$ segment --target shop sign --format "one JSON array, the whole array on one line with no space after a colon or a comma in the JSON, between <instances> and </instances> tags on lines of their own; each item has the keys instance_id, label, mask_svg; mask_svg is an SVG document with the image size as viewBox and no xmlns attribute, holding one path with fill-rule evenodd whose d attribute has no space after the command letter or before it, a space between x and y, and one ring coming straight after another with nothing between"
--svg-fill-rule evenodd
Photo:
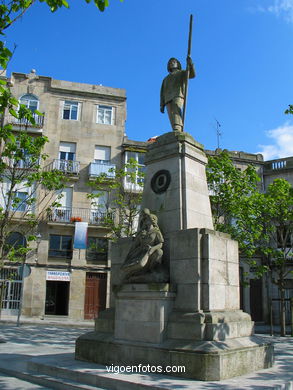
<instances>
[{"instance_id":1,"label":"shop sign","mask_svg":"<svg viewBox=\"0 0 293 390\"><path fill-rule=\"evenodd\" d=\"M46 278L46 280L53 281L70 281L70 272L58 271L47 271Z\"/></svg>"}]
</instances>

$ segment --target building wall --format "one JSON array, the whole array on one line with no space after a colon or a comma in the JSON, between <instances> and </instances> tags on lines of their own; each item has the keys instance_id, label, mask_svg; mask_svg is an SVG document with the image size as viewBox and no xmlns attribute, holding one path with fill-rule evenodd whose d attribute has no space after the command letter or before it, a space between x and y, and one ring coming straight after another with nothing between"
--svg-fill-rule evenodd
<instances>
[{"instance_id":1,"label":"building wall","mask_svg":"<svg viewBox=\"0 0 293 390\"><path fill-rule=\"evenodd\" d=\"M66 187L72 188L72 215L76 213L84 216L84 220L89 223L88 236L106 238L110 235L108 230L98 224L92 224L89 219L91 207L91 201L86 195L91 192L89 185L89 165L94 162L95 146L107 146L111 148L110 163L119 166L121 162L121 148L125 131L126 109L126 90L94 85L56 80L50 77L38 76L34 71L29 74L12 73L10 81L11 89L14 96L19 99L26 94L34 94L39 100L38 111L44 113L44 123L41 129L27 128L32 133L46 135L49 139L44 150L48 157L44 164L44 168L48 170L55 168L59 157L60 142L75 143L76 147L76 156L75 161L80 163L78 173L67 175ZM75 224L69 221L51 220L45 215L39 227L39 232L42 238L35 258L26 260L31 267L31 275L25 278L22 314L26 316L43 318L45 314L46 295L48 290L47 271L59 271L68 273L69 282L59 282L65 286L55 285L58 281L53 282L53 292L63 295L69 294L69 300L67 317L71 319L84 320L86 277L87 273L95 274L109 274L110 269L108 261L86 261L86 250L73 249L72 259L68 259L48 256L49 249L50 235L67 235L74 236ZM97 105L113 107L114 120L112 124L103 124L97 123ZM78 120L63 119L64 101L78 102ZM10 123L11 119L7 116L6 121ZM69 289L67 293L67 283L69 283Z\"/></svg>"}]
</instances>

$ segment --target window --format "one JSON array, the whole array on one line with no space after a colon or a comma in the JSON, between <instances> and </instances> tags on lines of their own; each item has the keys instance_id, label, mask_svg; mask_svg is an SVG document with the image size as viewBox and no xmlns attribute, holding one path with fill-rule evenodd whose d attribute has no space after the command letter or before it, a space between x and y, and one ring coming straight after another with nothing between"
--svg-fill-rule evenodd
<instances>
[{"instance_id":1,"label":"window","mask_svg":"<svg viewBox=\"0 0 293 390\"><path fill-rule=\"evenodd\" d=\"M108 212L109 194L107 191L100 191L96 190L92 192L94 193L92 194L96 196L92 199L91 208L91 223L96 224L104 224L108 216L107 210Z\"/></svg>"},{"instance_id":2,"label":"window","mask_svg":"<svg viewBox=\"0 0 293 390\"><path fill-rule=\"evenodd\" d=\"M138 188L143 186L144 178L145 165L144 164L145 153L130 151L126 151L125 156L125 164L127 165L128 164L135 163L134 167L130 166L126 166L126 168L126 172L130 174L126 177L126 186L128 187L133 185L138 187Z\"/></svg>"},{"instance_id":3,"label":"window","mask_svg":"<svg viewBox=\"0 0 293 390\"><path fill-rule=\"evenodd\" d=\"M79 103L74 101L64 101L63 115L63 119L70 120L78 120L78 113Z\"/></svg>"},{"instance_id":4,"label":"window","mask_svg":"<svg viewBox=\"0 0 293 390\"><path fill-rule=\"evenodd\" d=\"M97 123L102 124L112 125L114 121L113 120L113 114L114 110L113 107L109 106L99 105L97 107Z\"/></svg>"},{"instance_id":5,"label":"window","mask_svg":"<svg viewBox=\"0 0 293 390\"><path fill-rule=\"evenodd\" d=\"M106 146L95 146L95 150L94 159L96 163L105 164L106 164L110 161L111 149L110 147Z\"/></svg>"},{"instance_id":6,"label":"window","mask_svg":"<svg viewBox=\"0 0 293 390\"><path fill-rule=\"evenodd\" d=\"M6 238L4 248L4 255L7 255L12 248L15 250L16 250L15 255L18 256L23 256L20 254L20 250L17 254L17 250L22 248L26 248L27 244L26 239L24 235L18 232L11 232Z\"/></svg>"},{"instance_id":7,"label":"window","mask_svg":"<svg viewBox=\"0 0 293 390\"><path fill-rule=\"evenodd\" d=\"M49 257L56 257L70 259L72 258L72 236L60 235L50 235L49 250Z\"/></svg>"},{"instance_id":8,"label":"window","mask_svg":"<svg viewBox=\"0 0 293 390\"><path fill-rule=\"evenodd\" d=\"M31 156L26 149L22 148L19 147L19 142L17 142L19 149L17 154L18 156L18 158L20 158L21 155L23 157L22 159L17 159L16 163L16 167L24 169L25 168L34 168L32 167L40 162L38 161L34 161Z\"/></svg>"},{"instance_id":9,"label":"window","mask_svg":"<svg viewBox=\"0 0 293 390\"><path fill-rule=\"evenodd\" d=\"M11 207L12 210L17 211L23 212L27 210L28 208L27 202L28 198L28 192L20 191L15 191L13 195L13 199Z\"/></svg>"},{"instance_id":10,"label":"window","mask_svg":"<svg viewBox=\"0 0 293 390\"><path fill-rule=\"evenodd\" d=\"M108 247L108 239L96 237L88 237L88 243L86 253L86 260L93 261L107 261Z\"/></svg>"},{"instance_id":11,"label":"window","mask_svg":"<svg viewBox=\"0 0 293 390\"><path fill-rule=\"evenodd\" d=\"M54 161L54 168L60 170L65 173L72 174L78 174L79 172L79 162L75 161L76 155L76 143L66 142L60 142L59 151L59 159Z\"/></svg>"},{"instance_id":12,"label":"window","mask_svg":"<svg viewBox=\"0 0 293 390\"><path fill-rule=\"evenodd\" d=\"M38 110L39 101L37 97L34 95L30 94L26 94L22 96L19 101L20 103L20 104L24 105L33 112L34 112L37 110Z\"/></svg>"},{"instance_id":13,"label":"window","mask_svg":"<svg viewBox=\"0 0 293 390\"><path fill-rule=\"evenodd\" d=\"M72 216L72 203L73 189L72 187L68 187L56 192L57 197L56 199L59 204L56 208L53 209L53 212L52 217L54 221L63 222L69 222Z\"/></svg>"},{"instance_id":14,"label":"window","mask_svg":"<svg viewBox=\"0 0 293 390\"><path fill-rule=\"evenodd\" d=\"M59 151L59 159L62 160L68 160L73 161L75 160L76 150L76 145L75 143L67 142L60 142Z\"/></svg>"},{"instance_id":15,"label":"window","mask_svg":"<svg viewBox=\"0 0 293 390\"><path fill-rule=\"evenodd\" d=\"M99 210L105 213L108 207L108 202L109 194L107 191L103 191L95 190L91 193L96 196L92 199L92 209L97 210Z\"/></svg>"},{"instance_id":16,"label":"window","mask_svg":"<svg viewBox=\"0 0 293 390\"><path fill-rule=\"evenodd\" d=\"M39 115L35 113L39 108L39 102L38 98L34 95L30 94L24 94L19 100L20 105L23 105L30 110L35 121L35 124L39 126L43 124L43 119L44 119L43 115ZM31 122L27 119L26 115L23 116L23 113L21 118L17 119L17 123L30 126Z\"/></svg>"}]
</instances>

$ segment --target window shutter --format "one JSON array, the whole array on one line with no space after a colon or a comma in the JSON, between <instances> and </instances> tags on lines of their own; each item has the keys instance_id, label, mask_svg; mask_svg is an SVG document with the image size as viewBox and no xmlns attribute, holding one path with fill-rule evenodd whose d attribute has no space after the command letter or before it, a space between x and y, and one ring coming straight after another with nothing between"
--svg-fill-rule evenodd
<instances>
[{"instance_id":1,"label":"window shutter","mask_svg":"<svg viewBox=\"0 0 293 390\"><path fill-rule=\"evenodd\" d=\"M109 161L110 159L110 151L111 151L110 147L104 146L95 146L95 150L94 159L97 160L102 160Z\"/></svg>"}]
</instances>

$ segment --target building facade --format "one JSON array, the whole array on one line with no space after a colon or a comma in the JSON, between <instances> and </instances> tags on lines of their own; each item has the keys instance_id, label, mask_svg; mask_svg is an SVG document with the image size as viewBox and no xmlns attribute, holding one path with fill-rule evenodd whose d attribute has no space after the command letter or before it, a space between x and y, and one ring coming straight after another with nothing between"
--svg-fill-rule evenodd
<instances>
[{"instance_id":1,"label":"building facade","mask_svg":"<svg viewBox=\"0 0 293 390\"><path fill-rule=\"evenodd\" d=\"M37 110L44 115L34 114L36 123L34 127L26 123L26 130L34 136L45 135L49 140L44 151L49 157L43 162L43 169L49 171L55 169L62 171L66 177L66 185L62 191L58 206L53 207L49 213L44 213L37 231L39 238L35 255L27 256L26 262L30 269L30 274L24 278L22 312L24 316L42 318L46 316L56 316L79 320L94 318L100 310L104 309L107 303L110 266L107 255L109 232L104 222L108 204L107 189L93 202L87 195L92 192L89 182L102 172L106 172L110 181L115 167L121 166L122 146L124 137L126 114L126 90L94 85L55 80L50 77L39 76L33 70L30 74L13 73L8 80L12 94L33 112ZM2 314L15 314L18 308L17 299L21 282L18 276L12 281L6 281L9 285L4 298ZM74 237L77 221L88 223L88 245L86 249L74 249ZM4 117L4 123L11 123L15 132L20 130L24 124L14 117L8 114ZM2 272L2 278L17 269L17 265L8 264ZM20 219L22 209L18 211ZM19 165L19 169L26 168Z\"/></svg>"}]
</instances>

